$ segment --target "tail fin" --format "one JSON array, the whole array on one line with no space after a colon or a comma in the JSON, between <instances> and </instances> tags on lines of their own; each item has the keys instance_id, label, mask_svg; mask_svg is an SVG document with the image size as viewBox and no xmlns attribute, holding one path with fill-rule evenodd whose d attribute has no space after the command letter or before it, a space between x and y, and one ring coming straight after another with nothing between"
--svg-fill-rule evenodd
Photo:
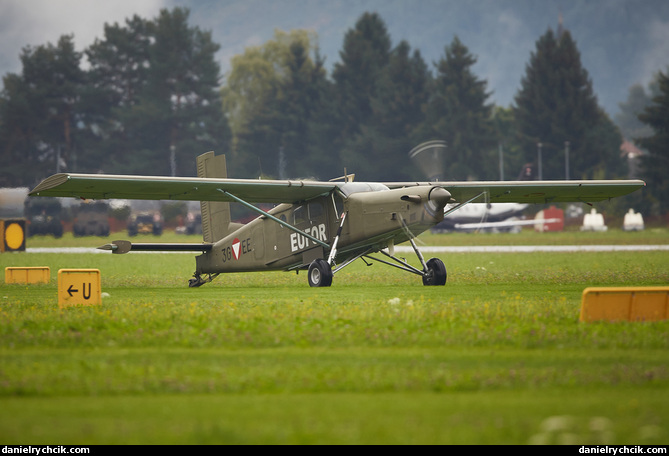
<instances>
[{"instance_id":1,"label":"tail fin","mask_svg":"<svg viewBox=\"0 0 669 456\"><path fill-rule=\"evenodd\" d=\"M213 243L223 238L238 227L237 224L231 224L230 211L230 205L226 202L221 202L201 201L202 226L204 242ZM215 156L214 152L210 151L197 157L197 175L201 178L227 178L227 173L225 155Z\"/></svg>"}]
</instances>

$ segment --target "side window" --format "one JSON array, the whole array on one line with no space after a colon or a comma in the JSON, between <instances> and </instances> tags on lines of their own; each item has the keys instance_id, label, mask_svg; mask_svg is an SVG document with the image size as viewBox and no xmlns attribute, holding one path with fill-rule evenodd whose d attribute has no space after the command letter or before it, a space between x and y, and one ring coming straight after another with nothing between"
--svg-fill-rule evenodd
<instances>
[{"instance_id":1,"label":"side window","mask_svg":"<svg viewBox=\"0 0 669 456\"><path fill-rule=\"evenodd\" d=\"M306 221L307 221L307 211L305 207L304 206L300 206L293 210L293 225L297 225Z\"/></svg>"},{"instance_id":2,"label":"side window","mask_svg":"<svg viewBox=\"0 0 669 456\"><path fill-rule=\"evenodd\" d=\"M280 220L287 223L287 219L285 213L281 213L279 217ZM280 224L279 225L282 229L284 226Z\"/></svg>"}]
</instances>

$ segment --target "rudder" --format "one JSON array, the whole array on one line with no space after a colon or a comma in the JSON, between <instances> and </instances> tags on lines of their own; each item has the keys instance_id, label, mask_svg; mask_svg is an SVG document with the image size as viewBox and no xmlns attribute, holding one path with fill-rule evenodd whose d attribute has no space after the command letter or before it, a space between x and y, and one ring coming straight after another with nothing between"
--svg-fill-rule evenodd
<instances>
[{"instance_id":1,"label":"rudder","mask_svg":"<svg viewBox=\"0 0 669 456\"><path fill-rule=\"evenodd\" d=\"M231 232L230 204L225 202L201 201L202 227L204 242L213 243L221 239ZM212 150L197 157L197 174L199 178L227 178L227 173L225 155L220 155L216 156Z\"/></svg>"}]
</instances>

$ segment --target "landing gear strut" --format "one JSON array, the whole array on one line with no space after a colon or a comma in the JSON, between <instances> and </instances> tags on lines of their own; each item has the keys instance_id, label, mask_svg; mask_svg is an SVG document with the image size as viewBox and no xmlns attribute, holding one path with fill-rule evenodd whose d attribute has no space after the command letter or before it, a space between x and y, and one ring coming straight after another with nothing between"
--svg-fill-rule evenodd
<instances>
[{"instance_id":1,"label":"landing gear strut","mask_svg":"<svg viewBox=\"0 0 669 456\"><path fill-rule=\"evenodd\" d=\"M201 286L206 283L210 282L219 275L219 273L209 274L204 278L200 274L196 272L192 278L188 282L188 286L192 288Z\"/></svg>"},{"instance_id":2,"label":"landing gear strut","mask_svg":"<svg viewBox=\"0 0 669 456\"><path fill-rule=\"evenodd\" d=\"M319 259L313 260L308 269L308 275L309 285L312 287L328 287L332 285L333 275L332 267L337 251L337 244L348 212L344 212L341 216L339 226L336 235L330 248L330 253L327 260Z\"/></svg>"},{"instance_id":3,"label":"landing gear strut","mask_svg":"<svg viewBox=\"0 0 669 456\"><path fill-rule=\"evenodd\" d=\"M445 267L443 261L437 258L432 258L426 262L417 247L413 239L409 239L415 252L423 267L422 270L415 267L407 263L406 260L398 258L383 250L379 252L394 261L395 263L370 256L371 248L354 257L349 259L332 271L329 280L328 285L312 285L312 279L311 274L316 262L320 261L328 265L324 260L315 260L311 265L309 269L309 280L311 286L330 286L331 282L331 276L350 264L354 261L360 258L364 259L366 258L375 261L421 276L424 285L429 286L442 286L446 284L447 278L447 272Z\"/></svg>"}]
</instances>

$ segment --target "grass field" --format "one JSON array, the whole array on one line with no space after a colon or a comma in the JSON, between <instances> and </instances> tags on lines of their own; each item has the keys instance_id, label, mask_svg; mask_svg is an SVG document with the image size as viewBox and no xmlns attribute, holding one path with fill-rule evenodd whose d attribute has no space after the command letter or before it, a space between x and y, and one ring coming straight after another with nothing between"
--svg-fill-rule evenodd
<instances>
[{"instance_id":1,"label":"grass field","mask_svg":"<svg viewBox=\"0 0 669 456\"><path fill-rule=\"evenodd\" d=\"M572 253L461 253L441 255L450 274L446 287L423 287L418 277L378 264L368 267L359 261L335 276L332 288L310 289L304 273L257 273L225 275L198 289L187 289L186 282L194 270L193 254L83 254L21 253L0 255L0 266L50 266L52 280L48 285L0 285L0 440L5 444L520 444L549 443L584 444L669 444L669 322L580 323L579 316L582 290L589 286L644 286L669 284L669 251ZM631 233L614 230L604 233L553 233L424 235L419 242L428 245L618 244L669 244L669 230L657 229ZM100 268L105 296L100 306L58 309L56 275L59 268ZM61 239L30 238L27 246L98 246L108 239L76 238L67 235ZM159 241L200 241L167 233Z\"/></svg>"}]
</instances>

